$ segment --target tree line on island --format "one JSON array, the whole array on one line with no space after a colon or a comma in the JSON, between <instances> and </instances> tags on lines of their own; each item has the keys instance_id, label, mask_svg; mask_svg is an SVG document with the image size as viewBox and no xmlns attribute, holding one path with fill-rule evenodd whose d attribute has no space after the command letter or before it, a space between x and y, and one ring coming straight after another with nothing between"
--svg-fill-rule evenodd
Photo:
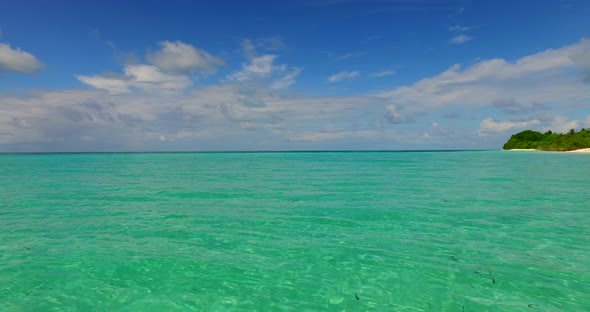
<instances>
[{"instance_id":1,"label":"tree line on island","mask_svg":"<svg viewBox=\"0 0 590 312\"><path fill-rule=\"evenodd\" d=\"M586 148L590 148L590 129L581 129L579 132L574 129L570 129L567 133L556 133L549 130L544 133L531 130L526 130L513 135L510 138L503 146L503 150L516 149L533 149L547 151L567 151Z\"/></svg>"}]
</instances>

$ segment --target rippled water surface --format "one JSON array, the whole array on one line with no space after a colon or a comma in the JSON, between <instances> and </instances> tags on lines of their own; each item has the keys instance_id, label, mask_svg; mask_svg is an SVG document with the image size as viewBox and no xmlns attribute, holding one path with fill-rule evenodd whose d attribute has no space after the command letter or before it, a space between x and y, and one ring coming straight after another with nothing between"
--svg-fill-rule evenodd
<instances>
[{"instance_id":1,"label":"rippled water surface","mask_svg":"<svg viewBox=\"0 0 590 312\"><path fill-rule=\"evenodd\" d=\"M590 154L488 152L243 153L12 155L0 155L0 311L463 311L587 311L590 307Z\"/></svg>"}]
</instances>

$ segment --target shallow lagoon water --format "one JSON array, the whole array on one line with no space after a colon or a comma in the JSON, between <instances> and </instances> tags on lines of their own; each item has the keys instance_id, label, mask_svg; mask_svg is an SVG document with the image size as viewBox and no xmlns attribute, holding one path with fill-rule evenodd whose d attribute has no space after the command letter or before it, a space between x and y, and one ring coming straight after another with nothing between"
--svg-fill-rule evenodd
<instances>
[{"instance_id":1,"label":"shallow lagoon water","mask_svg":"<svg viewBox=\"0 0 590 312\"><path fill-rule=\"evenodd\" d=\"M0 155L0 311L463 311L581 311L590 309L590 155L488 151L455 152L226 153Z\"/></svg>"}]
</instances>

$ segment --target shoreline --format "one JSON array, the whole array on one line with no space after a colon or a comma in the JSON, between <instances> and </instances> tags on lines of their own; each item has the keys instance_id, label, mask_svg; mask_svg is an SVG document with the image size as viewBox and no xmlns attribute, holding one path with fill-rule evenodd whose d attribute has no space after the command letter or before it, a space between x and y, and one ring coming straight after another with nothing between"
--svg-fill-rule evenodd
<instances>
[{"instance_id":1,"label":"shoreline","mask_svg":"<svg viewBox=\"0 0 590 312\"><path fill-rule=\"evenodd\" d=\"M566 152L570 153L590 153L590 148L582 148L584 149L580 149L568 151Z\"/></svg>"},{"instance_id":2,"label":"shoreline","mask_svg":"<svg viewBox=\"0 0 590 312\"><path fill-rule=\"evenodd\" d=\"M504 150L507 151L531 151L548 152L567 153L589 153L590 155L590 148L585 148L581 149L566 151L546 151L534 149L514 149Z\"/></svg>"}]
</instances>

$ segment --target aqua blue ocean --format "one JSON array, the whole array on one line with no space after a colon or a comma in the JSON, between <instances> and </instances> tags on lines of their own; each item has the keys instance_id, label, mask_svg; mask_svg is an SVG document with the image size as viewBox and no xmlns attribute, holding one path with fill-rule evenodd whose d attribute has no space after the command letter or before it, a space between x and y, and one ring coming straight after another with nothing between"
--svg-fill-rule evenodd
<instances>
[{"instance_id":1,"label":"aqua blue ocean","mask_svg":"<svg viewBox=\"0 0 590 312\"><path fill-rule=\"evenodd\" d=\"M528 152L466 151L460 152L190 153L0 155L0 311L590 311L590 154Z\"/></svg>"}]
</instances>

